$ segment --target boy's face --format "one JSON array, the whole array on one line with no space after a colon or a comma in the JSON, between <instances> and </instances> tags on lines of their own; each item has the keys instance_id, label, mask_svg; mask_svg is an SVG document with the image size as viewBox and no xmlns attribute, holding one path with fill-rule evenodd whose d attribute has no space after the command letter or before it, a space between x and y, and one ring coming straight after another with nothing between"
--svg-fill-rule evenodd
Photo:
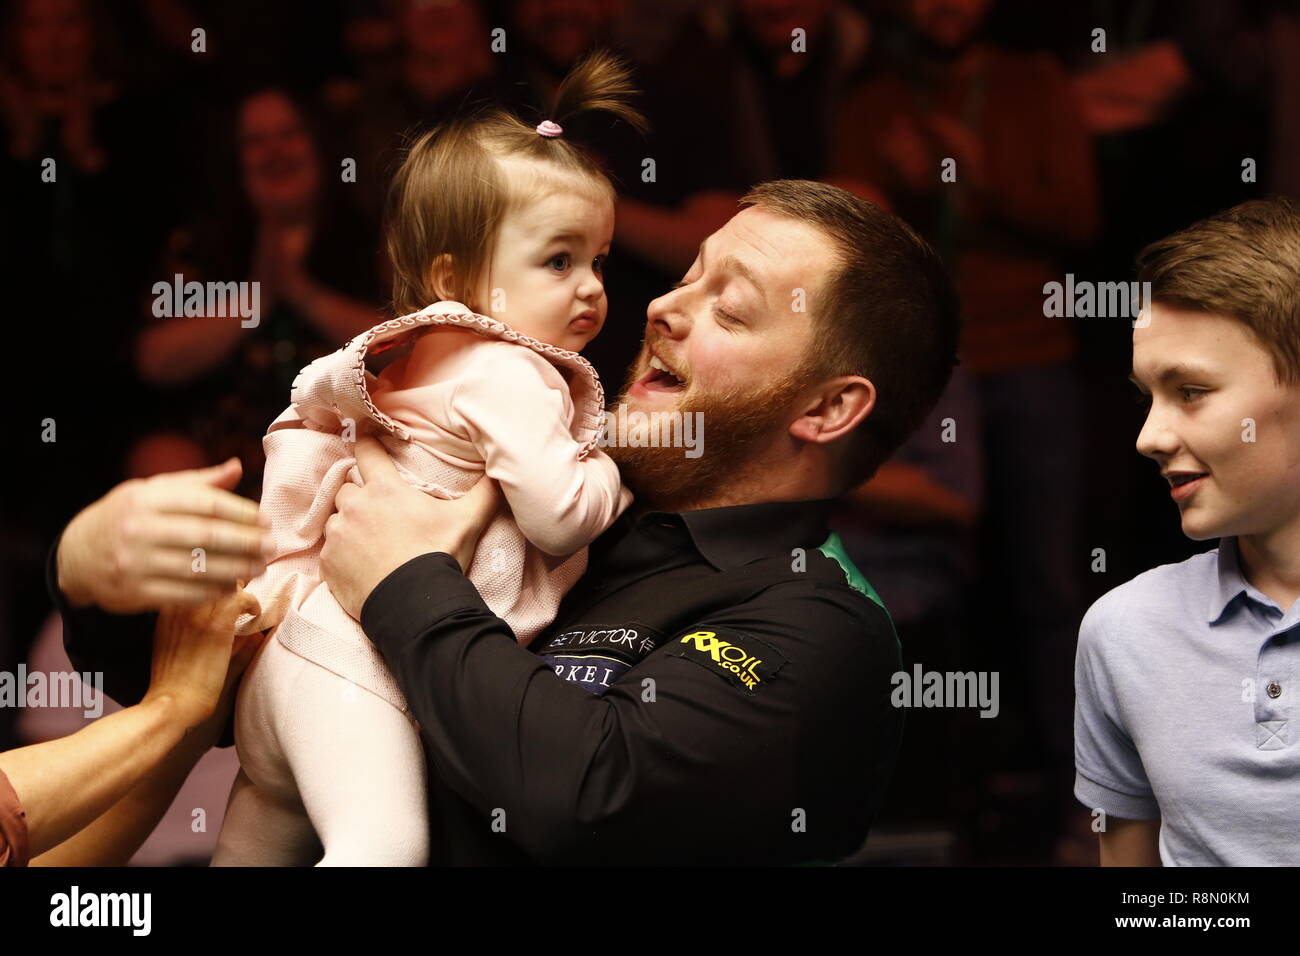
<instances>
[{"instance_id":1,"label":"boy's face","mask_svg":"<svg viewBox=\"0 0 1300 956\"><path fill-rule=\"evenodd\" d=\"M1230 536L1268 534L1300 520L1300 387L1278 384L1270 355L1244 324L1223 317L1157 303L1149 307L1150 323L1133 329L1133 382L1152 404L1137 441L1137 451L1156 461L1180 510L1183 533L1196 540ZM1173 479L1179 473L1201 476L1181 486L1175 486Z\"/></svg>"}]
</instances>

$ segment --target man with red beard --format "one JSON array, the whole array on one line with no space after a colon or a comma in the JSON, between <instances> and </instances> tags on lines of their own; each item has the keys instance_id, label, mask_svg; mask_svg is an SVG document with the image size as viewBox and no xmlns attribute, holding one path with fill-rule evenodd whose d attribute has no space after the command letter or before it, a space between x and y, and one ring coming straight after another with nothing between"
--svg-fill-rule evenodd
<instances>
[{"instance_id":1,"label":"man with red beard","mask_svg":"<svg viewBox=\"0 0 1300 956\"><path fill-rule=\"evenodd\" d=\"M824 525L830 499L864 482L925 418L949 380L960 324L950 281L932 250L897 218L841 189L807 181L775 181L751 190L735 217L705 241L683 281L649 306L644 345L618 401L640 413L703 413L705 454L691 459L680 446L610 447L638 501L589 550L588 571L566 597L552 626L524 649L462 574L498 498L490 481L453 502L436 500L404 483L377 442L359 441L356 453L364 484L344 486L328 526L321 567L332 591L381 650L421 727L429 768L431 858L438 863L786 863L839 860L861 847L891 771L903 716L890 702L900 651L887 612ZM52 556L50 572L67 619L69 653L78 669L103 669L109 693L130 699L148 671L137 658L148 650L130 623L88 606L112 601L118 611L147 609L166 575L165 546L201 533L230 584L255 557L257 535L246 517L209 486L230 476L190 478L195 500L187 506L172 476L150 512L148 488L108 511L111 495L73 521ZM121 568L152 567L154 579L141 589L129 571L105 582L109 553ZM224 583L210 572L201 586L218 590Z\"/></svg>"}]
</instances>

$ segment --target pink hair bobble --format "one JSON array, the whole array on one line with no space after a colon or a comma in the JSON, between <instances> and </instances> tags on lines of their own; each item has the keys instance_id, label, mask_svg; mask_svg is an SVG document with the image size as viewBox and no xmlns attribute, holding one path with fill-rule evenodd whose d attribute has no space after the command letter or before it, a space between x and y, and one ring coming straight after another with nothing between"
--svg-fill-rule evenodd
<instances>
[{"instance_id":1,"label":"pink hair bobble","mask_svg":"<svg viewBox=\"0 0 1300 956\"><path fill-rule=\"evenodd\" d=\"M545 120L536 127L536 132L544 137L551 138L559 137L563 131L562 127L550 120Z\"/></svg>"}]
</instances>

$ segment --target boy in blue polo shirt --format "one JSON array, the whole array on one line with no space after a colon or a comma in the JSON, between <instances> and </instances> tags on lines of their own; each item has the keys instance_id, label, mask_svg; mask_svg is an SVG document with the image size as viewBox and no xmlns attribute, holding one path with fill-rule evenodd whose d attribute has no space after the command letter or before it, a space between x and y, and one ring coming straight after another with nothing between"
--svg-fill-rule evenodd
<instances>
[{"instance_id":1,"label":"boy in blue polo shirt","mask_svg":"<svg viewBox=\"0 0 1300 956\"><path fill-rule=\"evenodd\" d=\"M1219 541L1218 548L1142 574L1097 600L1082 620L1076 662L1076 796L1101 819L1100 850L1102 865L1300 865L1300 487L1300 211L1285 199L1246 202L1157 242L1138 256L1138 280L1152 283L1147 316L1133 328L1132 380L1151 405L1136 448L1159 465L1188 538Z\"/></svg>"}]
</instances>

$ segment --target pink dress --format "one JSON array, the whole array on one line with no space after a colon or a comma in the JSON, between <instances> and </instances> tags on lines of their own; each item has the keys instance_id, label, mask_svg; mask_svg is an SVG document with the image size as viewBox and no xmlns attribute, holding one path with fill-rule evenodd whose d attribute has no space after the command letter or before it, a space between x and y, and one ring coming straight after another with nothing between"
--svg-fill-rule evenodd
<instances>
[{"instance_id":1,"label":"pink dress","mask_svg":"<svg viewBox=\"0 0 1300 956\"><path fill-rule=\"evenodd\" d=\"M404 697L359 625L337 603L319 577L318 559L336 491L354 473L353 440L374 433L388 450L399 472L414 486L439 498L457 499L485 474L498 482L512 513L496 517L484 532L468 574L490 609L509 624L523 646L553 620L561 598L586 569L586 548L631 502L613 461L597 447L604 416L603 388L592 366L579 354L534 340L454 302L438 302L420 312L382 323L304 369L294 384L291 407L276 419L263 440L267 458L261 506L270 519L274 549L265 572L247 586L259 598L262 613L239 621L239 634L277 626L274 638L296 654L406 710ZM368 357L391 359L378 378L366 366Z\"/></svg>"}]
</instances>

